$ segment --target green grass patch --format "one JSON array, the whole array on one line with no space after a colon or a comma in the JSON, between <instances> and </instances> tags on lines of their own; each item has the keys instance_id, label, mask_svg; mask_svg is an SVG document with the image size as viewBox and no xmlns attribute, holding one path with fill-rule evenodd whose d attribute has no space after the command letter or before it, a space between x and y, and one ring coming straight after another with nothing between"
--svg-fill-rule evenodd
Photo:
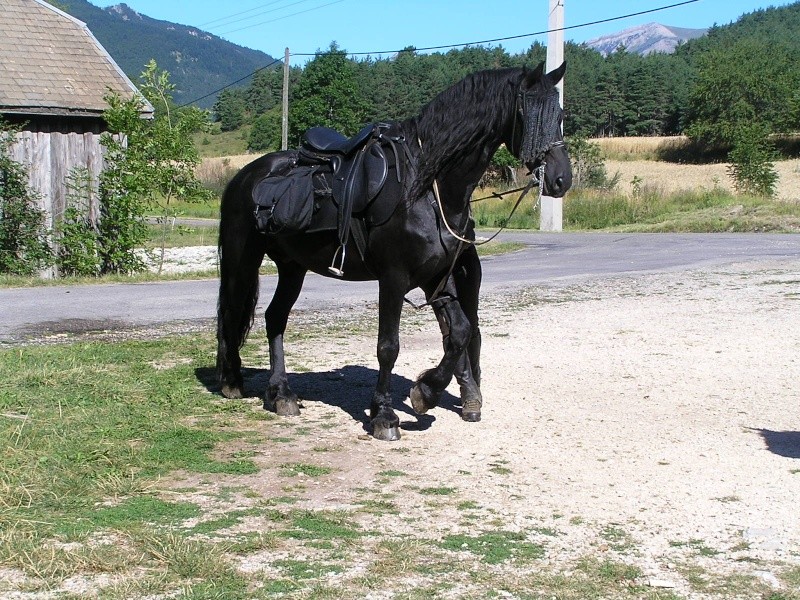
<instances>
[{"instance_id":1,"label":"green grass patch","mask_svg":"<svg viewBox=\"0 0 800 600\"><path fill-rule=\"evenodd\" d=\"M118 283L146 283L160 281L180 281L202 279L210 279L220 277L215 268L204 272L176 273L164 273L160 274L145 272L129 275L107 275L100 277L69 277L54 279L44 279L37 277L27 277L8 275L0 275L0 287L5 288L18 287L22 288L79 285L111 284ZM275 268L267 265L262 268L262 274L273 274L277 272Z\"/></svg>"},{"instance_id":2,"label":"green grass patch","mask_svg":"<svg viewBox=\"0 0 800 600\"><path fill-rule=\"evenodd\" d=\"M219 157L240 155L247 153L247 141L249 137L250 130L250 126L246 125L233 131L221 131L219 123L213 123L211 127L210 131L197 133L192 136L194 143L201 157Z\"/></svg>"},{"instance_id":3,"label":"green grass patch","mask_svg":"<svg viewBox=\"0 0 800 600\"><path fill-rule=\"evenodd\" d=\"M488 243L479 245L477 247L478 254L482 257L494 256L506 254L518 251L527 247L526 244L517 242L503 242L493 241Z\"/></svg>"},{"instance_id":4,"label":"green grass patch","mask_svg":"<svg viewBox=\"0 0 800 600\"><path fill-rule=\"evenodd\" d=\"M421 494L431 496L445 496L455 494L457 490L451 487L442 486L440 487L426 487L419 490Z\"/></svg>"},{"instance_id":5,"label":"green grass patch","mask_svg":"<svg viewBox=\"0 0 800 600\"><path fill-rule=\"evenodd\" d=\"M299 511L289 515L290 527L281 531L280 536L297 540L316 541L347 540L360 538L363 534L359 527L349 521L346 515L330 512Z\"/></svg>"},{"instance_id":6,"label":"green grass patch","mask_svg":"<svg viewBox=\"0 0 800 600\"><path fill-rule=\"evenodd\" d=\"M39 520L47 523L83 519L91 523L105 513L97 508L108 498L123 494L141 494L151 480L177 470L231 475L257 473L257 466L247 458L220 459L217 452L228 441L246 437L246 432L220 431L216 422L233 417L199 385L194 369L208 367L212 360L207 349L214 346L209 335L141 342L103 343L97 342L48 347L28 347L0 351L0 415L0 445L2 449L3 477L0 487L0 506L15 507L6 517ZM161 506L155 500L139 498L124 507L135 508L140 501L146 506ZM177 365L169 369L158 369L155 365L167 362ZM184 424L195 415L200 426Z\"/></svg>"},{"instance_id":7,"label":"green grass patch","mask_svg":"<svg viewBox=\"0 0 800 600\"><path fill-rule=\"evenodd\" d=\"M576 189L569 192L563 203L563 225L565 230L601 230L643 232L756 232L760 231L789 232L800 232L800 202L790 202L736 195L720 188L695 191L684 191L666 194L659 189L646 185L638 188L637 193L630 195L614 190L606 191L586 189ZM473 213L477 226L489 228L539 229L539 212L533 201L527 202L509 219L515 198L487 200L473 204Z\"/></svg>"},{"instance_id":8,"label":"green grass patch","mask_svg":"<svg viewBox=\"0 0 800 600\"><path fill-rule=\"evenodd\" d=\"M603 192L587 190L577 190L570 193L564 203L564 228L571 230L615 230L637 232L748 232L768 231L779 232L800 232L800 203L736 195L718 188L710 190L677 192L669 195L645 186L636 196L628 196L615 191Z\"/></svg>"},{"instance_id":9,"label":"green grass patch","mask_svg":"<svg viewBox=\"0 0 800 600\"><path fill-rule=\"evenodd\" d=\"M509 560L520 561L530 561L544 557L544 547L527 541L525 534L506 531L487 532L477 536L472 536L461 534L445 536L441 544L441 548L455 552L461 552L466 551L481 557L482 561L488 564L498 564Z\"/></svg>"},{"instance_id":10,"label":"green grass patch","mask_svg":"<svg viewBox=\"0 0 800 600\"><path fill-rule=\"evenodd\" d=\"M155 223L148 225L148 240L147 245L148 249L160 249L163 244L165 248L201 246L216 246L218 242L219 230L216 219L207 225L188 225L167 223L164 225Z\"/></svg>"},{"instance_id":11,"label":"green grass patch","mask_svg":"<svg viewBox=\"0 0 800 600\"><path fill-rule=\"evenodd\" d=\"M330 468L321 466L303 463L287 463L280 466L282 476L293 477L301 474L310 477L318 477L329 474L333 471Z\"/></svg>"},{"instance_id":12,"label":"green grass patch","mask_svg":"<svg viewBox=\"0 0 800 600\"><path fill-rule=\"evenodd\" d=\"M249 509L245 510L236 510L228 512L223 516L213 519L202 521L190 529L189 534L200 534L207 535L236 526L246 517L251 516L258 516L263 512L259 509Z\"/></svg>"},{"instance_id":13,"label":"green grass patch","mask_svg":"<svg viewBox=\"0 0 800 600\"><path fill-rule=\"evenodd\" d=\"M384 477L396 478L397 477L403 477L407 476L407 472L396 470L387 470L378 473L379 476Z\"/></svg>"},{"instance_id":14,"label":"green grass patch","mask_svg":"<svg viewBox=\"0 0 800 600\"><path fill-rule=\"evenodd\" d=\"M65 520L59 523L56 529L56 534L73 536L102 529L126 530L138 527L142 524L152 525L175 526L188 519L194 518L200 515L200 509L196 504L184 502L167 502L156 498L144 496L131 498L116 506L104 507L96 507L74 520Z\"/></svg>"}]
</instances>

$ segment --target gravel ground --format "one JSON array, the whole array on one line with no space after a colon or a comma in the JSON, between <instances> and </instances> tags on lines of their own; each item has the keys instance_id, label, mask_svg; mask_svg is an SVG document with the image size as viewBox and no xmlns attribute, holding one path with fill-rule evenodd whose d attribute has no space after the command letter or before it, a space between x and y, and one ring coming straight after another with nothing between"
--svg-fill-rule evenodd
<instances>
[{"instance_id":1,"label":"gravel ground","mask_svg":"<svg viewBox=\"0 0 800 600\"><path fill-rule=\"evenodd\" d=\"M639 566L654 587L667 586L687 598L731 597L696 593L676 567L691 557L711 573L754 575L778 587L777 573L800 564L800 387L800 264L786 263L740 264L718 270L671 273L599 280L561 288L538 287L506 297L489 296L482 307L484 412L481 424L462 423L452 395L425 417L414 416L407 399L399 410L405 437L395 445L364 439L363 412L375 378L374 337L333 337L287 345L295 390L304 398L303 421L329 417L333 407L338 427L318 433L310 444L328 443L346 450L329 457L339 476L316 486L307 501L312 508L334 508L355 502L360 487L378 472L393 468L412 474L420 485L452 487L513 528L536 523L560 532L548 548L548 560L560 566L583 555L615 551L599 532L617 528L627 541L621 559ZM404 386L440 358L440 340L431 314L404 319L401 353L395 371ZM383 522L388 533L411 533L422 517L430 535L452 530L459 514L427 515L412 503L398 519ZM269 478L258 477L247 483L269 494Z\"/></svg>"},{"instance_id":2,"label":"gravel ground","mask_svg":"<svg viewBox=\"0 0 800 600\"><path fill-rule=\"evenodd\" d=\"M162 268L162 273L171 274L197 272L206 271L216 269L218 265L217 246L188 246L190 247L167 248L165 251L164 262ZM158 260L150 260L149 270L153 272L158 272Z\"/></svg>"},{"instance_id":3,"label":"gravel ground","mask_svg":"<svg viewBox=\"0 0 800 600\"><path fill-rule=\"evenodd\" d=\"M408 500L398 516L381 520L385 535L438 537L464 527L457 503L472 502L490 520L502 522L505 529L530 530L531 525L558 533L548 538L546 562L558 570L586 555L605 556L637 566L650 586L670 589L681 598L730 598L736 594L698 591L685 566L700 566L706 574L755 576L769 586L786 591L781 575L800 566L800 431L800 264L774 261L711 269L608 278L485 295L482 308L484 413L482 423L463 423L458 415L457 386L451 385L440 406L422 417L414 414L407 399L397 405L404 436L398 443L379 443L365 434L365 412L376 376L375 335L348 334L348 325L373 331L374 307L358 307L346 315L297 311L291 323L287 350L292 386L304 401L303 413L294 426L325 422L327 427L254 457L263 472L219 484L253 490L260 497L280 497L282 480L268 475L280 464L310 456L334 470L311 484L296 507L332 510L358 506L366 487L390 470L413 474L414 484L456 489L447 506L431 511L399 482L396 492ZM400 356L396 366L395 395L400 400L418 373L439 361L442 344L432 314L408 310L402 323ZM215 247L170 250L169 269L214 268ZM267 362L263 352L248 360L248 388L255 394L264 390ZM273 555L247 557L243 570L269 569ZM296 336L305 325L318 333ZM244 399L260 411L260 399ZM312 452L321 445L333 451Z\"/></svg>"}]
</instances>

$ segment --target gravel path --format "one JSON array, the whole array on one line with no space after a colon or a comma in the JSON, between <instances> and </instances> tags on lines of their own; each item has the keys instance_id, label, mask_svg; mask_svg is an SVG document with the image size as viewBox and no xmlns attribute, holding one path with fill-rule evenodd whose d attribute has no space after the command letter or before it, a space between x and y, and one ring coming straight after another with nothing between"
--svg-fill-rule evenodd
<instances>
[{"instance_id":1,"label":"gravel path","mask_svg":"<svg viewBox=\"0 0 800 600\"><path fill-rule=\"evenodd\" d=\"M428 416L415 417L406 400L400 414L405 436L395 445L364 439L363 412L375 376L373 337L332 337L287 345L296 390L305 400L303 419L312 422L336 412L338 426L315 437L312 444L329 443L346 449L330 460L340 476L316 488L310 506L326 509L356 501L359 487L379 470L396 469L409 473L422 485L453 487L511 528L534 524L559 531L548 549L548 560L560 565L589 553L612 554L641 568L652 586L672 588L683 597L732 597L697 594L676 565L699 561L708 573L753 575L777 587L777 573L800 563L800 360L800 266L795 261L737 265L711 270L604 279L561 288L536 287L509 297L489 296L482 307L484 420L477 425L461 422L452 395ZM404 318L401 353L395 372L405 385L440 358L440 338L431 314ZM397 520L384 523L388 531L401 535L422 517L431 535L452 529L459 519L457 512L437 520L412 504ZM617 531L624 544L609 542L609 531ZM247 485L270 485L262 479Z\"/></svg>"}]
</instances>

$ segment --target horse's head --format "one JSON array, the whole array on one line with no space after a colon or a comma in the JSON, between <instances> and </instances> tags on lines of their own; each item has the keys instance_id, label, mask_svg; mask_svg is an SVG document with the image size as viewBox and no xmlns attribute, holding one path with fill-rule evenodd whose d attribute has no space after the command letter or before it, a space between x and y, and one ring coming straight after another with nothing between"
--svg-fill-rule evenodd
<instances>
[{"instance_id":1,"label":"horse's head","mask_svg":"<svg viewBox=\"0 0 800 600\"><path fill-rule=\"evenodd\" d=\"M506 146L535 174L544 166L543 192L547 196L562 197L570 187L572 182L571 165L562 134L563 111L560 106L558 89L555 87L563 78L566 68L566 62L550 73L544 73L544 63L540 63L535 70L525 70L517 95L514 120Z\"/></svg>"}]
</instances>

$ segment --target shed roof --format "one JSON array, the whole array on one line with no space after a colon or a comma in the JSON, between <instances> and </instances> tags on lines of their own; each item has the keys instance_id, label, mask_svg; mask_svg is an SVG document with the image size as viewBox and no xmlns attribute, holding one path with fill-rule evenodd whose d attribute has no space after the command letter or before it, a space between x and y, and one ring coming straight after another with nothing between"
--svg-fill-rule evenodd
<instances>
[{"instance_id":1,"label":"shed roof","mask_svg":"<svg viewBox=\"0 0 800 600\"><path fill-rule=\"evenodd\" d=\"M1 0L0 5L0 113L89 116L99 116L109 107L103 98L111 90L118 93L124 98L131 98L137 89L89 30L84 23L41 0ZM147 103L144 112L152 114L152 107Z\"/></svg>"}]
</instances>

